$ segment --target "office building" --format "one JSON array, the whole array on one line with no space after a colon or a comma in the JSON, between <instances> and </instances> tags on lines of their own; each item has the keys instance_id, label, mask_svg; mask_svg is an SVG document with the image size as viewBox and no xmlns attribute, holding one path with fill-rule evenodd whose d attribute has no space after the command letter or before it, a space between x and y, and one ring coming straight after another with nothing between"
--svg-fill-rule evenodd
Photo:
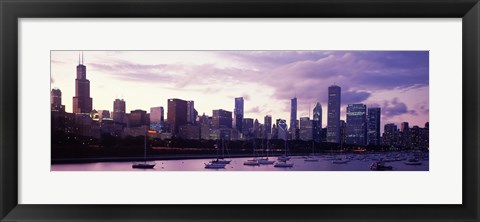
<instances>
[{"instance_id":1,"label":"office building","mask_svg":"<svg viewBox=\"0 0 480 222\"><path fill-rule=\"evenodd\" d=\"M179 126L187 124L187 112L188 108L187 101L179 99L168 99L167 116L167 121L172 134L175 135L177 134L179 130Z\"/></svg>"},{"instance_id":2,"label":"office building","mask_svg":"<svg viewBox=\"0 0 480 222\"><path fill-rule=\"evenodd\" d=\"M269 139L271 138L272 130L272 116L268 115L267 114L264 118L264 138Z\"/></svg>"},{"instance_id":3,"label":"office building","mask_svg":"<svg viewBox=\"0 0 480 222\"><path fill-rule=\"evenodd\" d=\"M277 119L277 127L278 139L287 140L288 138L289 133L288 132L288 126L286 122L286 120L281 119Z\"/></svg>"},{"instance_id":4,"label":"office building","mask_svg":"<svg viewBox=\"0 0 480 222\"><path fill-rule=\"evenodd\" d=\"M327 142L336 143L340 143L340 116L341 94L341 87L335 85L328 87L328 96L327 119Z\"/></svg>"},{"instance_id":5,"label":"office building","mask_svg":"<svg viewBox=\"0 0 480 222\"><path fill-rule=\"evenodd\" d=\"M397 145L398 131L397 127L395 124L391 123L384 125L383 141L383 145L391 146L395 146Z\"/></svg>"},{"instance_id":6,"label":"office building","mask_svg":"<svg viewBox=\"0 0 480 222\"><path fill-rule=\"evenodd\" d=\"M290 130L291 138L293 139L297 139L298 135L296 134L298 126L297 125L297 98L295 97L291 99L291 106L290 123Z\"/></svg>"},{"instance_id":7,"label":"office building","mask_svg":"<svg viewBox=\"0 0 480 222\"><path fill-rule=\"evenodd\" d=\"M194 105L194 101L187 101L187 123L191 124L195 124L195 123L197 116L196 109L195 111Z\"/></svg>"},{"instance_id":8,"label":"office building","mask_svg":"<svg viewBox=\"0 0 480 222\"><path fill-rule=\"evenodd\" d=\"M340 120L340 142L341 144L345 144L346 142L346 129L347 125L345 121L344 120Z\"/></svg>"},{"instance_id":9,"label":"office building","mask_svg":"<svg viewBox=\"0 0 480 222\"><path fill-rule=\"evenodd\" d=\"M368 108L367 123L367 145L380 145L380 128L381 112L381 108Z\"/></svg>"},{"instance_id":10,"label":"office building","mask_svg":"<svg viewBox=\"0 0 480 222\"><path fill-rule=\"evenodd\" d=\"M137 109L130 112L130 113L128 116L128 127L133 127L148 126L150 125L149 120L149 118L146 111Z\"/></svg>"},{"instance_id":11,"label":"office building","mask_svg":"<svg viewBox=\"0 0 480 222\"><path fill-rule=\"evenodd\" d=\"M410 147L411 145L411 139L409 124L408 122L402 122L400 125L400 142L403 147Z\"/></svg>"},{"instance_id":12,"label":"office building","mask_svg":"<svg viewBox=\"0 0 480 222\"><path fill-rule=\"evenodd\" d=\"M212 113L212 126L214 129L227 128L232 128L232 112L221 109L217 109L219 110L213 110Z\"/></svg>"},{"instance_id":13,"label":"office building","mask_svg":"<svg viewBox=\"0 0 480 222\"><path fill-rule=\"evenodd\" d=\"M322 107L320 103L318 102L317 102L313 110L312 129L312 139L318 142L320 142L321 138L322 122Z\"/></svg>"},{"instance_id":14,"label":"office building","mask_svg":"<svg viewBox=\"0 0 480 222\"><path fill-rule=\"evenodd\" d=\"M254 120L251 118L244 118L242 124L243 130L242 134L243 133L245 138L248 139L253 137L254 127Z\"/></svg>"},{"instance_id":15,"label":"office building","mask_svg":"<svg viewBox=\"0 0 480 222\"><path fill-rule=\"evenodd\" d=\"M61 90L57 88L53 88L51 91L51 111L64 112L65 112L65 107L66 106L62 105L62 95Z\"/></svg>"},{"instance_id":16,"label":"office building","mask_svg":"<svg viewBox=\"0 0 480 222\"><path fill-rule=\"evenodd\" d=\"M164 108L161 106L157 107L151 107L150 110L150 128L157 131L157 132L161 132L163 130L164 124Z\"/></svg>"},{"instance_id":17,"label":"office building","mask_svg":"<svg viewBox=\"0 0 480 222\"><path fill-rule=\"evenodd\" d=\"M86 67L83 63L83 53L82 55L82 59L81 61L79 56L79 63L76 69L77 73L76 72L75 87L75 95L73 98L73 113L90 113L92 110L92 99L90 96L90 83L86 76Z\"/></svg>"},{"instance_id":18,"label":"office building","mask_svg":"<svg viewBox=\"0 0 480 222\"><path fill-rule=\"evenodd\" d=\"M114 122L121 123L125 123L126 115L126 102L122 99L115 99L113 103L113 107L112 118Z\"/></svg>"},{"instance_id":19,"label":"office building","mask_svg":"<svg viewBox=\"0 0 480 222\"><path fill-rule=\"evenodd\" d=\"M239 98L235 98L234 118L235 122L235 130L236 128L238 132L242 132L243 130L243 126L244 108L244 101L243 97L237 97Z\"/></svg>"},{"instance_id":20,"label":"office building","mask_svg":"<svg viewBox=\"0 0 480 222\"><path fill-rule=\"evenodd\" d=\"M201 127L197 125L187 124L188 125L183 125L179 126L179 137L185 139L193 140L197 140L201 138L201 134L200 133Z\"/></svg>"},{"instance_id":21,"label":"office building","mask_svg":"<svg viewBox=\"0 0 480 222\"><path fill-rule=\"evenodd\" d=\"M312 122L309 117L301 117L300 120L299 139L305 141L313 140L312 139Z\"/></svg>"},{"instance_id":22,"label":"office building","mask_svg":"<svg viewBox=\"0 0 480 222\"><path fill-rule=\"evenodd\" d=\"M367 127L366 110L366 106L363 104L350 104L347 106L346 121L346 143L354 145L365 146L366 144Z\"/></svg>"}]
</instances>

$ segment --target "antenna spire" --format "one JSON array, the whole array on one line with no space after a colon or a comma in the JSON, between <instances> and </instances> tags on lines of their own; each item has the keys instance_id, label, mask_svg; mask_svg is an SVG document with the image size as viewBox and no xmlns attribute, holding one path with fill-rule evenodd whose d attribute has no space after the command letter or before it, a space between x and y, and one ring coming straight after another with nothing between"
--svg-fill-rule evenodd
<instances>
[{"instance_id":1,"label":"antenna spire","mask_svg":"<svg viewBox=\"0 0 480 222\"><path fill-rule=\"evenodd\" d=\"M82 52L82 66L84 64L84 60L83 51Z\"/></svg>"},{"instance_id":2,"label":"antenna spire","mask_svg":"<svg viewBox=\"0 0 480 222\"><path fill-rule=\"evenodd\" d=\"M81 64L80 61L81 61L80 58L80 54L79 52L78 59L78 64L80 65Z\"/></svg>"}]
</instances>

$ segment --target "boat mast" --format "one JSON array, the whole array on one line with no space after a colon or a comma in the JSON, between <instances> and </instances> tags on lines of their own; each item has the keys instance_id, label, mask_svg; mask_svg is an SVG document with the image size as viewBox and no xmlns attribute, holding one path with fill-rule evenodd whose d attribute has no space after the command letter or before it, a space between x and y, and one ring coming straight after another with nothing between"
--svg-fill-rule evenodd
<instances>
[{"instance_id":1,"label":"boat mast","mask_svg":"<svg viewBox=\"0 0 480 222\"><path fill-rule=\"evenodd\" d=\"M146 141L147 133L146 131L144 138L144 160L146 163Z\"/></svg>"},{"instance_id":2,"label":"boat mast","mask_svg":"<svg viewBox=\"0 0 480 222\"><path fill-rule=\"evenodd\" d=\"M218 162L219 159L219 154L220 144L220 140L217 141L216 153L217 155L216 156Z\"/></svg>"},{"instance_id":3,"label":"boat mast","mask_svg":"<svg viewBox=\"0 0 480 222\"><path fill-rule=\"evenodd\" d=\"M224 159L224 139L222 136L222 159Z\"/></svg>"}]
</instances>

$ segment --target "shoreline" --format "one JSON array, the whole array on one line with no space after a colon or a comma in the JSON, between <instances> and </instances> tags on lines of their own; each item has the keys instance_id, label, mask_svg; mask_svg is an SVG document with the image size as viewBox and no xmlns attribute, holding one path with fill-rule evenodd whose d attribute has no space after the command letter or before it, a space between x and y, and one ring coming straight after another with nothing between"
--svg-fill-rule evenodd
<instances>
[{"instance_id":1,"label":"shoreline","mask_svg":"<svg viewBox=\"0 0 480 222\"><path fill-rule=\"evenodd\" d=\"M51 160L51 164L62 164L83 163L107 162L133 162L142 161L145 159L142 157L100 157L98 158L60 158ZM147 161L175 160L201 159L214 159L218 156L209 154L205 154L203 155L180 155L158 156L154 156L146 157ZM236 158L253 157L252 155L242 154L230 154L224 158ZM268 157L277 157L282 155L271 155ZM290 155L293 156L302 156L300 155Z\"/></svg>"},{"instance_id":2,"label":"shoreline","mask_svg":"<svg viewBox=\"0 0 480 222\"><path fill-rule=\"evenodd\" d=\"M58 164L88 163L107 162L132 162L143 161L144 159L143 157L92 157L90 158L57 158L51 159L51 165ZM217 155L211 154L175 154L173 155L160 155L150 156L146 158L147 161L177 160L200 159L213 159L217 158ZM391 153L389 152L370 152L364 153L346 152L341 153L316 153L316 155L336 155L363 154L365 155L370 154L374 154ZM251 154L230 154L225 156L225 158L233 158L256 157L267 157L261 155L255 156ZM295 154L289 154L289 156L307 156L311 153L297 153ZM273 157L275 158L284 154L282 153L277 153L275 154L270 154L269 157ZM393 152L399 152L397 151L390 151Z\"/></svg>"}]
</instances>

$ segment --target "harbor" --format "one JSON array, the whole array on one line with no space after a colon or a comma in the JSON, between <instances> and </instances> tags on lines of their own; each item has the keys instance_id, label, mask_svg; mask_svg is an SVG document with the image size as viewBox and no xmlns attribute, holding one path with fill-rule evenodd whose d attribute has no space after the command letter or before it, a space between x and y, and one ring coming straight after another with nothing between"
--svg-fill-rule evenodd
<instances>
[{"instance_id":1,"label":"harbor","mask_svg":"<svg viewBox=\"0 0 480 222\"><path fill-rule=\"evenodd\" d=\"M321 154L314 156L289 156L287 163L293 164L291 167L275 167L275 164L285 162L278 159L282 156L272 156L267 158L274 163L246 165L245 163L254 160L259 160L266 157L255 156L247 157L226 157L222 159L230 162L223 167L213 168L207 168L206 166L217 158L188 159L173 159L155 160L151 159L147 161L155 164L155 167L148 169L142 169L132 168L133 161L119 161L97 162L74 163L52 164L51 171L149 171L153 172L160 171L377 171L372 169L372 164L377 163L382 163L386 166L393 167L387 171L429 171L429 159L427 153L403 152L391 152L386 153L357 154L353 153L345 154Z\"/></svg>"}]
</instances>

